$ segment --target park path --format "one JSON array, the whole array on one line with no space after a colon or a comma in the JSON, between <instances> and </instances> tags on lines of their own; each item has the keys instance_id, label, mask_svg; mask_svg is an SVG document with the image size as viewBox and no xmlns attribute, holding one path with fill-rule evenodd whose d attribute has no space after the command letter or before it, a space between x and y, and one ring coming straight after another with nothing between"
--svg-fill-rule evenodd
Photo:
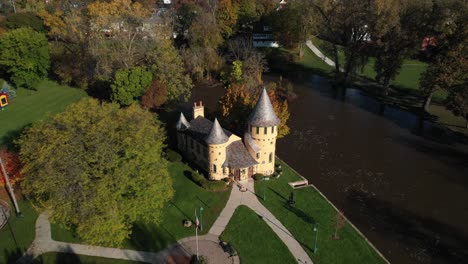
<instances>
[{"instance_id":1,"label":"park path","mask_svg":"<svg viewBox=\"0 0 468 264\"><path fill-rule=\"evenodd\" d=\"M196 246L195 237L190 237L182 239L162 251L156 252L151 252L114 248L103 247L62 242L53 240L51 234L51 226L48 217L48 212L46 211L40 214L36 222L36 235L33 242L26 252L16 263L23 264L32 263L35 258L45 253L52 252L68 253L80 255L84 255L107 258L119 259L150 263L189 263L190 258L196 251ZM229 254L224 252L219 245L218 236L209 235L199 236L198 241L201 255L207 256L210 263L220 263L239 264L239 257L229 257Z\"/></svg>"},{"instance_id":2,"label":"park path","mask_svg":"<svg viewBox=\"0 0 468 264\"><path fill-rule=\"evenodd\" d=\"M335 67L335 62L322 53L312 42L311 40L307 40L306 42L306 46L318 57L323 61L330 66Z\"/></svg>"},{"instance_id":3,"label":"park path","mask_svg":"<svg viewBox=\"0 0 468 264\"><path fill-rule=\"evenodd\" d=\"M217 236L221 235L228 224L236 208L241 205L244 205L250 208L261 217L283 242L288 248L294 257L297 259L298 263L303 263L312 264L312 261L300 244L281 222L265 207L259 201L254 191L254 183L252 179L238 183L239 188L233 187L228 201L225 207L211 228L208 233ZM240 186L242 186L248 190L242 193Z\"/></svg>"}]
</instances>

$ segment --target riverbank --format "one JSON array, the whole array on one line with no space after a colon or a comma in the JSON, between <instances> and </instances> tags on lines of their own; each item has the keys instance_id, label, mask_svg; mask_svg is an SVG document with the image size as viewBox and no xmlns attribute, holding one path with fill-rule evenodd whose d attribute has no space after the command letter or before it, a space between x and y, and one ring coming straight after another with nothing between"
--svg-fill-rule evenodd
<instances>
[{"instance_id":1,"label":"riverbank","mask_svg":"<svg viewBox=\"0 0 468 264\"><path fill-rule=\"evenodd\" d=\"M256 193L265 196L259 198L262 204L270 210L285 226L300 243L314 262L319 264L324 263L336 264L341 263L388 263L384 256L368 242L364 235L357 230L357 228L348 221L344 226L338 230L339 239L332 239L335 232L337 211L333 204L329 201L313 185L297 189L292 189L287 183L303 179L302 177L288 165L282 161L277 159L277 161L282 167L283 172L280 178L267 181L261 181L255 182ZM292 207L287 204L293 194L295 203Z\"/></svg>"}]
</instances>

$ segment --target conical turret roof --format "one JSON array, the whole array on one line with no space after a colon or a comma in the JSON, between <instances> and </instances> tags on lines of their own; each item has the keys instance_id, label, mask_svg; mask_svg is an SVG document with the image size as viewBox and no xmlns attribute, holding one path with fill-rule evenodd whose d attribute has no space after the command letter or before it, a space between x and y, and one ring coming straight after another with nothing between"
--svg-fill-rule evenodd
<instances>
[{"instance_id":1,"label":"conical turret roof","mask_svg":"<svg viewBox=\"0 0 468 264\"><path fill-rule=\"evenodd\" d=\"M227 142L228 140L228 138L224 131L220 125L217 119L215 118L213 125L208 135L205 139L205 142L208 144L222 144Z\"/></svg>"},{"instance_id":2,"label":"conical turret roof","mask_svg":"<svg viewBox=\"0 0 468 264\"><path fill-rule=\"evenodd\" d=\"M251 126L263 127L267 127L276 126L280 123L280 119L277 117L265 88L264 88L256 105L253 111L249 117L248 121Z\"/></svg>"},{"instance_id":3,"label":"conical turret roof","mask_svg":"<svg viewBox=\"0 0 468 264\"><path fill-rule=\"evenodd\" d=\"M182 112L181 113L179 119L176 125L176 129L180 131L182 130L186 130L186 129L190 128L190 124L189 123L186 119Z\"/></svg>"}]
</instances>

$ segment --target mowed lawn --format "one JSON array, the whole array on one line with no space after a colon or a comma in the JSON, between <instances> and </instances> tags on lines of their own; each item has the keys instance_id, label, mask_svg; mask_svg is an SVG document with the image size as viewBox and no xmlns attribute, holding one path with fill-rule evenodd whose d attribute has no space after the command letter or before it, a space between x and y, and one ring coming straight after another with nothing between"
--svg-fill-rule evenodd
<instances>
[{"instance_id":1,"label":"mowed lawn","mask_svg":"<svg viewBox=\"0 0 468 264\"><path fill-rule=\"evenodd\" d=\"M22 255L30 245L34 239L35 233L35 224L38 214L32 207L28 201L20 200L17 202L24 217L17 217L13 206L10 202L11 214L7 225L0 230L0 263L15 263L16 259ZM9 202L9 200L5 199L4 200Z\"/></svg>"},{"instance_id":2,"label":"mowed lawn","mask_svg":"<svg viewBox=\"0 0 468 264\"><path fill-rule=\"evenodd\" d=\"M186 237L195 236L195 230L193 226L189 228L182 226L185 219L195 221L195 210L197 210L197 214L203 225L203 230L198 234L206 234L224 207L228 199L230 192L230 187L222 192L213 192L205 190L194 183L186 177L186 172L193 172L190 167L180 162L175 162L169 165L170 174L174 182L175 195L172 202L168 203L163 210L163 216L162 221L159 225L151 224L138 223L134 225L133 232L130 238L125 241L122 247L132 249L157 252L176 242L178 240ZM83 243L71 232L63 228L56 224L52 224L52 236L54 240L77 243ZM199 213L200 206L204 208L202 217Z\"/></svg>"},{"instance_id":3,"label":"mowed lawn","mask_svg":"<svg viewBox=\"0 0 468 264\"><path fill-rule=\"evenodd\" d=\"M9 105L2 111L0 111L0 145L11 142L12 139L16 138L23 128L35 121L47 118L48 114L54 114L62 111L70 104L86 96L85 91L67 86L63 86L51 81L43 81L38 87L37 91L22 89L16 89L17 97L11 100Z\"/></svg>"},{"instance_id":4,"label":"mowed lawn","mask_svg":"<svg viewBox=\"0 0 468 264\"><path fill-rule=\"evenodd\" d=\"M238 207L234 213L221 237L225 241L230 243L238 253L241 264L262 264L260 263L271 264L295 263L297 262L287 247L266 223L253 210L243 205Z\"/></svg>"},{"instance_id":5,"label":"mowed lawn","mask_svg":"<svg viewBox=\"0 0 468 264\"><path fill-rule=\"evenodd\" d=\"M347 223L337 234L342 238L338 240L331 239L335 229L336 210L320 195L316 189L309 187L293 190L287 183L301 179L298 175L284 163L280 162L283 168L283 173L279 179L274 179L264 182L255 182L255 189L260 191L263 195L263 184L266 183L266 201L259 199L283 224L301 244L306 252L316 264L330 264L369 263L376 264L385 262L369 244ZM287 206L287 202L292 191L294 195L296 203L294 207ZM318 249L316 254L312 253L316 245L315 240L316 232L314 232L314 226L318 223L317 247Z\"/></svg>"},{"instance_id":6,"label":"mowed lawn","mask_svg":"<svg viewBox=\"0 0 468 264\"><path fill-rule=\"evenodd\" d=\"M105 258L89 256L82 255L78 255L62 253L50 252L52 253L46 253L38 257L34 260L33 264L51 264L55 263L60 264L135 264L142 263L144 262L139 262L124 260Z\"/></svg>"}]
</instances>

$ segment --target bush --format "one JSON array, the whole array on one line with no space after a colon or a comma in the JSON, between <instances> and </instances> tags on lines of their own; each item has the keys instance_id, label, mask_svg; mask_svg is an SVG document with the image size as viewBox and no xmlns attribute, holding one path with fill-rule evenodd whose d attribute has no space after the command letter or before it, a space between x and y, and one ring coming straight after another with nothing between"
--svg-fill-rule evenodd
<instances>
[{"instance_id":1,"label":"bush","mask_svg":"<svg viewBox=\"0 0 468 264\"><path fill-rule=\"evenodd\" d=\"M19 13L15 13L8 15L5 22L5 26L9 29L15 29L23 27L29 27L38 32L46 33L46 29L41 18L34 13L30 12L21 12Z\"/></svg>"},{"instance_id":2,"label":"bush","mask_svg":"<svg viewBox=\"0 0 468 264\"><path fill-rule=\"evenodd\" d=\"M206 180L202 183L202 187L208 190L213 191L221 191L226 189L226 183L223 181L211 181L204 179Z\"/></svg>"},{"instance_id":3,"label":"bush","mask_svg":"<svg viewBox=\"0 0 468 264\"><path fill-rule=\"evenodd\" d=\"M172 150L169 149L166 153L167 160L171 162L180 162L182 160L182 156L178 153L176 151Z\"/></svg>"},{"instance_id":4,"label":"bush","mask_svg":"<svg viewBox=\"0 0 468 264\"><path fill-rule=\"evenodd\" d=\"M257 173L253 175L253 179L256 181L259 181L261 180L266 176L260 173Z\"/></svg>"}]
</instances>

